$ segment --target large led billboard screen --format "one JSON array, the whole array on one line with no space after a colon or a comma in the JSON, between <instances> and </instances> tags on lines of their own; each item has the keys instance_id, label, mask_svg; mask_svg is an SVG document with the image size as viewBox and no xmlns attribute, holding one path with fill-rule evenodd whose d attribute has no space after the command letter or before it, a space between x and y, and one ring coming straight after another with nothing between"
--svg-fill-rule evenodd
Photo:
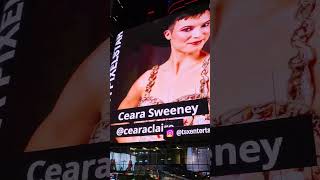
<instances>
[{"instance_id":1,"label":"large led billboard screen","mask_svg":"<svg viewBox=\"0 0 320 180\"><path fill-rule=\"evenodd\" d=\"M113 46L110 69L111 126L111 138L113 142L120 143L163 141L167 138L172 139L176 135L175 131L180 132L178 136L190 135L192 136L210 134L210 115L209 110L210 98L210 14L209 1L197 1L181 5L184 1L174 3L168 9L164 16L134 27L119 31L114 34Z\"/></svg>"},{"instance_id":2,"label":"large led billboard screen","mask_svg":"<svg viewBox=\"0 0 320 180\"><path fill-rule=\"evenodd\" d=\"M234 0L222 1L216 0L211 12L215 20L213 42L211 52L213 58L212 65L213 86L212 101L212 122L211 147L213 156L211 176L216 179L319 179L317 157L319 157L319 79L320 75L319 62L319 9L319 1L313 0L302 1L298 0L292 0L284 2L276 1L250 1L242 2ZM275 153L273 157L267 154L268 149ZM244 174L257 171L258 173Z\"/></svg>"},{"instance_id":3,"label":"large led billboard screen","mask_svg":"<svg viewBox=\"0 0 320 180\"><path fill-rule=\"evenodd\" d=\"M109 26L108 28L109 1L102 0L89 3L81 0L60 2L50 0L46 1L0 0L0 88L0 137L2 144L0 158L2 162L0 179L40 179L65 178L67 173L65 167L71 164L75 171L67 176L72 179L91 179L95 177L108 178L108 155L109 151L107 133L105 126L107 119L108 110L106 73L109 49ZM82 168L85 161L90 161L98 166L88 171ZM102 169L96 177L94 173L97 168ZM60 172L52 173L52 167Z\"/></svg>"}]
</instances>

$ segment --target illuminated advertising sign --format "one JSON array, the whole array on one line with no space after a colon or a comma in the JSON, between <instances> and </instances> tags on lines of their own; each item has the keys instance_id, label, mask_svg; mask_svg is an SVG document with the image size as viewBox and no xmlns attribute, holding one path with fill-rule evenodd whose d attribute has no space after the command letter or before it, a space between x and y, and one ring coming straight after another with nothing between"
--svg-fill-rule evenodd
<instances>
[{"instance_id":1,"label":"illuminated advertising sign","mask_svg":"<svg viewBox=\"0 0 320 180\"><path fill-rule=\"evenodd\" d=\"M215 1L215 7L211 9L216 21L214 28L213 45L211 50L213 59L212 64L213 88L212 95L212 125L210 142L212 151L211 176L218 180L225 179L319 179L319 148L319 118L320 112L319 79L320 75L319 60L320 47L319 42L320 23L319 19L319 1L312 0L302 1L288 1L285 5L272 0L273 1L249 1L245 3L238 1Z\"/></svg>"},{"instance_id":2,"label":"illuminated advertising sign","mask_svg":"<svg viewBox=\"0 0 320 180\"><path fill-rule=\"evenodd\" d=\"M125 143L159 141L165 141L167 128L174 129L178 127L184 132L189 132L189 128L196 126L200 128L210 128L210 122L209 103L210 97L210 15L209 1L182 1L174 3L167 8L164 14L161 18L156 18L133 27L117 31L114 35L110 69L111 130L111 140L116 143ZM158 13L150 10L146 12L146 19L154 13ZM177 136L171 133L171 139ZM208 131L204 131L206 135L210 135ZM157 1L159 3L166 1Z\"/></svg>"},{"instance_id":3,"label":"illuminated advertising sign","mask_svg":"<svg viewBox=\"0 0 320 180\"><path fill-rule=\"evenodd\" d=\"M109 59L108 22L109 1L101 1L89 2L80 0L61 3L51 0L45 1L1 0L0 5L0 104L0 137L2 144L0 156L2 162L0 179L26 179L30 180L37 179L104 179L108 177L109 162L108 155L109 151L106 127L108 105L107 96L106 70Z\"/></svg>"}]
</instances>

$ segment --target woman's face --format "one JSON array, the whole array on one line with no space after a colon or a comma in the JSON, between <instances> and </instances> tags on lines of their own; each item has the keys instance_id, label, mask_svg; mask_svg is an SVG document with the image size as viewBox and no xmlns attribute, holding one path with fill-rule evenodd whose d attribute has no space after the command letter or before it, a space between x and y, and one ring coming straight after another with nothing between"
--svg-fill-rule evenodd
<instances>
[{"instance_id":1,"label":"woman's face","mask_svg":"<svg viewBox=\"0 0 320 180\"><path fill-rule=\"evenodd\" d=\"M191 17L184 19L179 20L174 23L169 29L164 32L165 38L170 41L171 45L171 47L178 51L185 53L190 53L194 52L199 51L201 50L208 39L210 35L210 11L206 10L204 13L198 16Z\"/></svg>"}]
</instances>

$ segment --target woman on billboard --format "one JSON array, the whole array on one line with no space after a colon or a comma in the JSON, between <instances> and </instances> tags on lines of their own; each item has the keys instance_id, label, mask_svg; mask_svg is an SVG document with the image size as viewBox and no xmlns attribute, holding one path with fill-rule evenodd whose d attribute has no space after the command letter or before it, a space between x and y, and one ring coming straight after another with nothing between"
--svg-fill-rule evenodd
<instances>
[{"instance_id":1,"label":"woman on billboard","mask_svg":"<svg viewBox=\"0 0 320 180\"><path fill-rule=\"evenodd\" d=\"M212 121L216 127L291 117L307 114L314 116L314 130L316 146L319 146L320 128L319 124L320 106L320 91L319 87L320 77L319 55L320 51L319 36L320 24L319 1L312 0L262 1L250 0L245 3L235 0L216 1L215 18L219 23L215 28L216 33L214 39L215 43L214 48L214 62L215 84L213 105L214 109ZM285 180L298 179L319 179L319 168L306 168L282 170L259 173L244 174L223 176L213 178L219 180L227 180L253 179L262 180L281 179ZM320 157L320 148L317 148L317 156Z\"/></svg>"},{"instance_id":2,"label":"woman on billboard","mask_svg":"<svg viewBox=\"0 0 320 180\"><path fill-rule=\"evenodd\" d=\"M152 105L178 101L182 101L200 98L201 96L205 97L209 97L209 84L210 66L209 53L204 51L202 48L209 38L210 34L210 12L207 6L206 9L190 9L179 14L175 14L175 18L173 22L168 21L169 23L166 29L163 33L164 38L170 43L171 53L169 59L161 65L155 65L152 69L147 71L141 76L140 76L132 86L124 100L120 104L119 109L124 109L142 106ZM186 94L183 96L180 94Z\"/></svg>"},{"instance_id":3,"label":"woman on billboard","mask_svg":"<svg viewBox=\"0 0 320 180\"><path fill-rule=\"evenodd\" d=\"M31 138L25 150L26 151L35 151L72 146L83 144L99 142L108 140L107 121L108 105L106 95L108 89L105 82L106 76L104 69L108 67L109 39L108 39L99 45L99 47L86 58L73 74L64 88L57 101L55 106L51 112L40 125Z\"/></svg>"},{"instance_id":4,"label":"woman on billboard","mask_svg":"<svg viewBox=\"0 0 320 180\"><path fill-rule=\"evenodd\" d=\"M147 71L136 80L125 97L120 104L118 109L124 109L145 106L156 105L165 103L176 102L205 98L210 98L210 54L202 49L210 36L210 16L209 3L190 3L190 6L185 6L190 1L178 1L167 8L170 16L155 23L162 31L159 35L161 39L159 41L166 41L170 48L171 52L168 59L162 64L153 66L152 69ZM184 117L183 122L184 126L195 125L210 124L210 120L209 115L201 115L203 116ZM117 139L119 142L135 141L133 139L138 137L122 137Z\"/></svg>"}]
</instances>

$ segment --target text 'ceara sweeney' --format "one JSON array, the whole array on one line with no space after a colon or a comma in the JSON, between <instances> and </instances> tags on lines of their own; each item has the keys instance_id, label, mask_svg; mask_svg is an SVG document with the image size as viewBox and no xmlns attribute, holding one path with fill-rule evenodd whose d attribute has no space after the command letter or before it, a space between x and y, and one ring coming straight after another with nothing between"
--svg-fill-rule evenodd
<instances>
[{"instance_id":1,"label":"text 'ceara sweeney'","mask_svg":"<svg viewBox=\"0 0 320 180\"><path fill-rule=\"evenodd\" d=\"M181 106L166 108L160 108L154 109L156 108L151 108L147 110L143 111L129 112L120 112L118 115L118 120L122 121L125 120L130 120L145 119L146 117L151 118L165 118L170 116L183 115L189 116L189 115L193 116L197 114L199 105L190 105L188 106Z\"/></svg>"},{"instance_id":2,"label":"text 'ceara sweeney'","mask_svg":"<svg viewBox=\"0 0 320 180\"><path fill-rule=\"evenodd\" d=\"M82 162L76 161L66 162L54 163L49 161L41 160L36 161L31 164L28 170L27 175L28 180L58 180L77 180L100 179L105 179L108 177L110 166L110 162L108 158L104 157L103 158L86 160ZM35 176L42 176L40 178Z\"/></svg>"}]
</instances>

